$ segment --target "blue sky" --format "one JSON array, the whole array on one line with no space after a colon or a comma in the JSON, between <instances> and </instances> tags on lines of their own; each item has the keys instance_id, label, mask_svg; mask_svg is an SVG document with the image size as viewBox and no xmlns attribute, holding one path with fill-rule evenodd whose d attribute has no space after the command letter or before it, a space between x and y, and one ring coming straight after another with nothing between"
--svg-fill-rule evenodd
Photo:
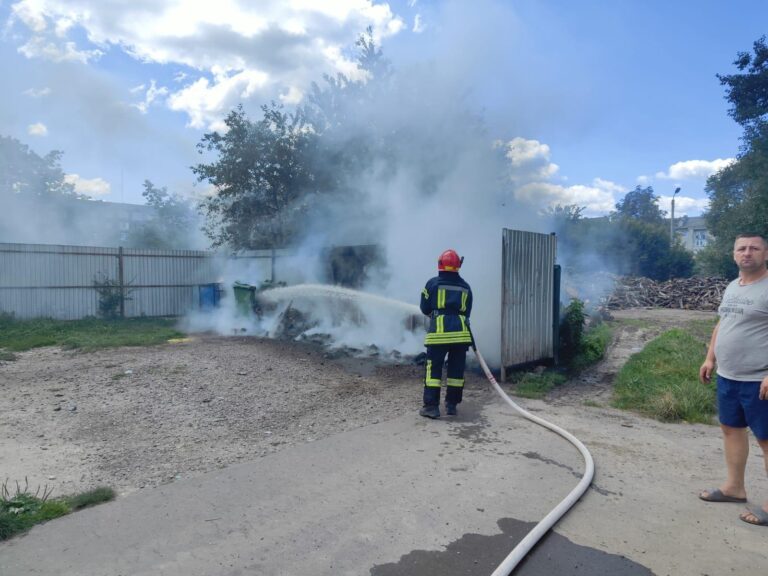
<instances>
[{"instance_id":1,"label":"blue sky","mask_svg":"<svg viewBox=\"0 0 768 576\"><path fill-rule=\"evenodd\" d=\"M715 75L734 72L733 59L767 31L768 5L764 0L700 1L620 0L424 1L339 0L325 3L306 0L249 2L234 0L192 1L0 0L0 73L4 79L0 109L0 135L15 137L41 154L57 148L65 153L61 165L80 191L102 200L140 203L145 178L176 193L195 195L206 192L188 167L201 160L194 147L206 131L220 127L223 116L241 101L250 111L275 98L292 106L322 73L350 72L353 41L369 24L397 70L427 63L466 88L469 102L484 114L491 138L506 147L517 200L542 206L559 202L587 206L589 215L603 214L636 185L652 185L667 210L671 191L680 186L675 215L698 215L706 207L705 178L737 155L741 130L728 116L724 90Z\"/></svg>"}]
</instances>

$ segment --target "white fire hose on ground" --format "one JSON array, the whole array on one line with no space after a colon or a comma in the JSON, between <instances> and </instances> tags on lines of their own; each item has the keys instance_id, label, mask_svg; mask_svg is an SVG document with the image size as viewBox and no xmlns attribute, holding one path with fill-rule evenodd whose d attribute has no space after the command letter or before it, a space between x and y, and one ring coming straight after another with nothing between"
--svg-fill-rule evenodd
<instances>
[{"instance_id":1,"label":"white fire hose on ground","mask_svg":"<svg viewBox=\"0 0 768 576\"><path fill-rule=\"evenodd\" d=\"M472 347L487 378L505 402L523 417L560 435L576 447L581 453L585 461L585 471L581 480L573 490L526 535L495 570L491 576L508 576L532 548L557 521L573 506L589 487L594 475L594 462L589 452L579 440L563 429L541 418L531 414L514 403L502 389L494 377L476 346L473 339ZM414 316L421 316L421 311L417 306L379 296L340 287L321 285L304 285L290 287L276 288L261 292L262 296L274 301L291 298L311 297L341 298L356 302L367 301L392 307L400 313L405 312Z\"/></svg>"},{"instance_id":2,"label":"white fire hose on ground","mask_svg":"<svg viewBox=\"0 0 768 576\"><path fill-rule=\"evenodd\" d=\"M526 411L512 401L499 385L476 346L473 339L472 347L488 380L506 403L525 418L558 434L567 440L579 450L585 460L585 470L582 478L575 488L526 535L494 571L491 576L508 576L532 548L561 517L573 506L589 487L594 475L594 462L591 455L582 442L565 430L545 420Z\"/></svg>"}]
</instances>

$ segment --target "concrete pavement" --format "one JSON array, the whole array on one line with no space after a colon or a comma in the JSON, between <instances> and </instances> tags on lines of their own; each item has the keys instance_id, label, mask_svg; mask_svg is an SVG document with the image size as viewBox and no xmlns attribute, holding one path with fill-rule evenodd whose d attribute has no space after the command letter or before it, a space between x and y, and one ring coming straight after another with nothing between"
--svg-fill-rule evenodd
<instances>
[{"instance_id":1,"label":"concrete pavement","mask_svg":"<svg viewBox=\"0 0 768 576\"><path fill-rule=\"evenodd\" d=\"M498 400L484 402L478 398L462 403L459 417L434 421L416 416L416 411L393 420L290 448L258 460L144 491L35 527L30 533L0 545L0 575L122 576L349 575L362 576L490 574L526 532L575 486L584 467L579 454L567 441L517 416ZM768 530L738 525L738 508L698 503L689 485L719 471L717 431L711 427L688 427L682 437L672 427L606 409L549 407L537 401L526 405L579 437L593 453L598 468L595 483L585 496L524 563L515 574L711 575L757 568L765 558L764 545Z\"/></svg>"}]
</instances>

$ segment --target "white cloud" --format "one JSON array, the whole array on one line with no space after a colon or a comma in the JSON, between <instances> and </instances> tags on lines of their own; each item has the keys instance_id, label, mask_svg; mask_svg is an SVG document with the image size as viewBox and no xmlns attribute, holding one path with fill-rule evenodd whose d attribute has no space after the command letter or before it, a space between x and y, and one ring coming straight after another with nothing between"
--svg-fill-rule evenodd
<instances>
[{"instance_id":1,"label":"white cloud","mask_svg":"<svg viewBox=\"0 0 768 576\"><path fill-rule=\"evenodd\" d=\"M47 136L48 132L47 128L44 124L40 123L36 123L28 126L27 131L28 135L33 136Z\"/></svg>"},{"instance_id":2,"label":"white cloud","mask_svg":"<svg viewBox=\"0 0 768 576\"><path fill-rule=\"evenodd\" d=\"M677 195L675 198L675 217L686 215L692 216L697 215L708 210L709 206L709 198L699 199ZM668 196L659 196L659 207L666 212L668 217L671 215L671 203L672 195Z\"/></svg>"},{"instance_id":3,"label":"white cloud","mask_svg":"<svg viewBox=\"0 0 768 576\"><path fill-rule=\"evenodd\" d=\"M242 0L220 0L216 2L153 2L146 0L131 2L105 2L94 0L21 0L11 6L15 23L26 28L31 36L18 50L29 58L44 58L55 62L72 61L87 63L101 56L106 50L117 47L142 62L182 66L186 70L177 73L176 80L187 82L167 99L169 106L188 115L192 126L203 127L219 121L230 105L243 98L258 96L260 101L282 97L287 102L297 99L321 73L356 73L355 65L345 54L361 32L371 25L374 39L380 45L382 39L399 33L405 25L402 19L393 13L388 3L378 0L335 0L331 3L308 0L249 2Z\"/></svg>"},{"instance_id":4,"label":"white cloud","mask_svg":"<svg viewBox=\"0 0 768 576\"><path fill-rule=\"evenodd\" d=\"M103 196L108 194L111 192L111 188L110 184L101 178L87 179L81 177L77 174L67 174L64 178L65 182L74 186L76 192L90 196Z\"/></svg>"},{"instance_id":5,"label":"white cloud","mask_svg":"<svg viewBox=\"0 0 768 576\"><path fill-rule=\"evenodd\" d=\"M156 100L161 99L168 95L169 91L166 87L157 88L155 80L151 80L150 86L146 91L144 101L134 105L138 109L145 114L149 108ZM146 86L142 85L133 89L132 92L143 91Z\"/></svg>"},{"instance_id":6,"label":"white cloud","mask_svg":"<svg viewBox=\"0 0 768 576\"><path fill-rule=\"evenodd\" d=\"M579 185L563 186L559 184L544 182L533 182L525 185L515 190L515 198L537 207L561 205L575 205L586 208L585 215L590 216L603 215L615 209L616 196L625 194L626 189L612 182L597 178L593 181L592 186Z\"/></svg>"},{"instance_id":7,"label":"white cloud","mask_svg":"<svg viewBox=\"0 0 768 576\"><path fill-rule=\"evenodd\" d=\"M414 22L413 26L412 31L417 34L421 33L425 30L425 26L422 21L422 18L420 14L416 14L414 18Z\"/></svg>"},{"instance_id":8,"label":"white cloud","mask_svg":"<svg viewBox=\"0 0 768 576\"><path fill-rule=\"evenodd\" d=\"M91 60L98 59L103 53L99 50L78 50L74 42L65 42L61 43L51 42L41 37L34 37L25 44L19 47L18 51L28 58L40 58L56 62L72 62L87 63Z\"/></svg>"},{"instance_id":9,"label":"white cloud","mask_svg":"<svg viewBox=\"0 0 768 576\"><path fill-rule=\"evenodd\" d=\"M293 105L297 104L302 100L303 96L303 92L295 86L290 86L287 91L279 96L281 102L288 105Z\"/></svg>"},{"instance_id":10,"label":"white cloud","mask_svg":"<svg viewBox=\"0 0 768 576\"><path fill-rule=\"evenodd\" d=\"M519 184L539 180L547 180L553 177L559 169L558 165L550 162L550 150L549 146L538 141L516 137L508 142L495 144L505 148L505 155L509 161L510 167L510 177L512 181Z\"/></svg>"},{"instance_id":11,"label":"white cloud","mask_svg":"<svg viewBox=\"0 0 768 576\"><path fill-rule=\"evenodd\" d=\"M32 98L42 98L49 95L51 92L50 88L46 87L41 89L29 89L23 92L23 94Z\"/></svg>"},{"instance_id":12,"label":"white cloud","mask_svg":"<svg viewBox=\"0 0 768 576\"><path fill-rule=\"evenodd\" d=\"M44 15L44 7L37 2L27 0L19 2L11 6L11 10L12 18L16 18L26 25L30 30L36 33L41 33L45 31L47 27L46 19Z\"/></svg>"},{"instance_id":13,"label":"white cloud","mask_svg":"<svg viewBox=\"0 0 768 576\"><path fill-rule=\"evenodd\" d=\"M637 178L637 184L641 185L642 186L646 186L650 184L652 182L653 178L646 175L642 175L638 177Z\"/></svg>"},{"instance_id":14,"label":"white cloud","mask_svg":"<svg viewBox=\"0 0 768 576\"><path fill-rule=\"evenodd\" d=\"M218 74L212 84L207 78L202 78L182 90L171 95L168 100L169 107L173 110L188 112L190 119L189 125L198 129L212 128L215 124L220 123L223 115L234 106L237 102L246 98L268 82L268 75L253 71L243 71L230 76L223 74Z\"/></svg>"},{"instance_id":15,"label":"white cloud","mask_svg":"<svg viewBox=\"0 0 768 576\"><path fill-rule=\"evenodd\" d=\"M734 157L725 159L716 159L711 161L703 160L691 160L678 162L670 166L668 172L657 172L656 177L660 179L671 180L704 179L730 165L736 161Z\"/></svg>"}]
</instances>

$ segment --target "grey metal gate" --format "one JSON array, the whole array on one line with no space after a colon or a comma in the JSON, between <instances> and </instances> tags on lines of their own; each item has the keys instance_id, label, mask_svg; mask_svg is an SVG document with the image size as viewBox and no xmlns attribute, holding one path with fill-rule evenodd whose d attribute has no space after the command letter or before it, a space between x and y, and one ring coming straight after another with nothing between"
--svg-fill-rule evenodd
<instances>
[{"instance_id":1,"label":"grey metal gate","mask_svg":"<svg viewBox=\"0 0 768 576\"><path fill-rule=\"evenodd\" d=\"M555 235L503 229L502 266L502 304L501 367L501 380L505 379L507 369L512 366L553 359L556 355L555 337L556 305L555 267L556 239Z\"/></svg>"}]
</instances>

